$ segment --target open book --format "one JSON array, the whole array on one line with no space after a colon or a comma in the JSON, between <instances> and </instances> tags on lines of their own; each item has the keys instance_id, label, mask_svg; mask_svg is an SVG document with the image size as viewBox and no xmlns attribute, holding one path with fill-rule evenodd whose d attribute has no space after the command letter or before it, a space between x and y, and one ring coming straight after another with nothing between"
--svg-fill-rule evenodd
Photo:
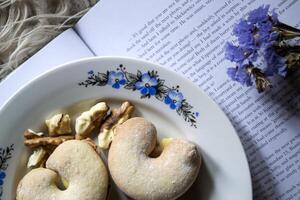
<instances>
[{"instance_id":1,"label":"open book","mask_svg":"<svg viewBox=\"0 0 300 200\"><path fill-rule=\"evenodd\" d=\"M229 79L226 74L226 69L234 64L224 60L223 47L226 41L234 40L231 34L233 24L250 10L260 6L262 1L254 0L228 0L224 1L210 0L153 0L149 1L133 0L102 0L91 9L78 23L74 28L66 31L60 35L27 61L0 84L1 95L0 100L0 105L20 87L37 75L57 65L80 58L94 56L130 56L150 61L171 69L191 80L206 92L224 111L230 119L237 131L246 152L251 170L254 194L254 199L300 199L300 104L299 85L295 86L300 78L299 74L290 80L278 82L271 91L263 94L258 94L254 87L249 88L243 87ZM280 20L293 26L300 27L299 13L300 7L300 1L294 0L269 0L263 2L278 10Z\"/></svg>"}]
</instances>

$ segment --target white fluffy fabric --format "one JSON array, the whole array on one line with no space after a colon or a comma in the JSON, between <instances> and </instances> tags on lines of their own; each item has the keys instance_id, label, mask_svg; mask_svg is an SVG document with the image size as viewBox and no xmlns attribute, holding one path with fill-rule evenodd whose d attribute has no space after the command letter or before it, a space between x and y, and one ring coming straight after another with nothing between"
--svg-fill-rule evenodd
<instances>
[{"instance_id":1,"label":"white fluffy fabric","mask_svg":"<svg viewBox=\"0 0 300 200\"><path fill-rule=\"evenodd\" d=\"M52 39L64 30L73 26L77 20L87 12L89 8L95 4L98 0L0 0L0 81L5 77L23 62L46 44Z\"/></svg>"}]
</instances>

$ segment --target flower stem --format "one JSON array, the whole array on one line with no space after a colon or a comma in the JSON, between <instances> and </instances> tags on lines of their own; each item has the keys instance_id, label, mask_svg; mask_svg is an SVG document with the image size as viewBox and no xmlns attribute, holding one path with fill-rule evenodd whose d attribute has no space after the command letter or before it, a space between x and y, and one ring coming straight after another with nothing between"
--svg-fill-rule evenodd
<instances>
[{"instance_id":1,"label":"flower stem","mask_svg":"<svg viewBox=\"0 0 300 200\"><path fill-rule=\"evenodd\" d=\"M277 45L274 45L274 48L277 54L284 57L285 56L291 53L300 53L300 46L296 45L294 46L283 44L279 45L281 44Z\"/></svg>"},{"instance_id":2,"label":"flower stem","mask_svg":"<svg viewBox=\"0 0 300 200\"><path fill-rule=\"evenodd\" d=\"M273 28L274 31L278 31L279 32L281 37L284 39L291 39L296 37L300 37L300 30L298 29L283 23L279 22L278 22Z\"/></svg>"},{"instance_id":3,"label":"flower stem","mask_svg":"<svg viewBox=\"0 0 300 200\"><path fill-rule=\"evenodd\" d=\"M272 86L271 82L267 79L266 75L262 72L262 70L251 65L249 65L246 69L248 73L252 75L255 79L256 87L258 92L260 93L264 91L268 88L272 88Z\"/></svg>"}]
</instances>

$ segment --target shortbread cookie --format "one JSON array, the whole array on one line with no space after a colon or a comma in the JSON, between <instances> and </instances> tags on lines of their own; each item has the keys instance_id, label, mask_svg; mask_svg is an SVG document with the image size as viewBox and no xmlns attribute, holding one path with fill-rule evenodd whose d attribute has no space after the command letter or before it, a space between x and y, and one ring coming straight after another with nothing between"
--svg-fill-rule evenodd
<instances>
[{"instance_id":1,"label":"shortbread cookie","mask_svg":"<svg viewBox=\"0 0 300 200\"><path fill-rule=\"evenodd\" d=\"M165 148L159 157L155 158L148 157L155 147L157 138L156 129L153 124L142 118L133 118L128 120L116 128L116 135L109 150L108 163L110 172L113 179L119 188L132 198L138 200L168 200L175 199L185 193L195 180L199 171L201 163L201 159L196 147L193 143L182 139L173 139Z\"/></svg>"},{"instance_id":2,"label":"shortbread cookie","mask_svg":"<svg viewBox=\"0 0 300 200\"><path fill-rule=\"evenodd\" d=\"M106 167L99 156L91 146L87 142L76 140L71 140L65 142L58 146L48 159L46 163L46 168L38 168L31 171L23 177L18 186L17 191L17 200L104 200L106 199L108 184L108 175ZM58 188L57 183L60 177L63 181L66 189L62 190Z\"/></svg>"}]
</instances>

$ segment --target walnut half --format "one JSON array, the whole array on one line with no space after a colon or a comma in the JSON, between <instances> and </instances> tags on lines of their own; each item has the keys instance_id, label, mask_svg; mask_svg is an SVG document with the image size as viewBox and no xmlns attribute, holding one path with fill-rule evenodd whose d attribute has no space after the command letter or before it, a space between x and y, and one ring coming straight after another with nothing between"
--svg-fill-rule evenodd
<instances>
[{"instance_id":1,"label":"walnut half","mask_svg":"<svg viewBox=\"0 0 300 200\"><path fill-rule=\"evenodd\" d=\"M69 134L72 132L71 127L71 120L68 114L57 114L55 115L49 119L45 121L46 124L48 128L49 136L57 136L62 135Z\"/></svg>"},{"instance_id":2,"label":"walnut half","mask_svg":"<svg viewBox=\"0 0 300 200\"><path fill-rule=\"evenodd\" d=\"M27 129L24 133L24 138L26 139L30 139L42 137L44 136L44 133L42 132L36 132L31 129Z\"/></svg>"},{"instance_id":3,"label":"walnut half","mask_svg":"<svg viewBox=\"0 0 300 200\"><path fill-rule=\"evenodd\" d=\"M30 156L28 160L27 167L27 168L31 168L41 166L47 158L47 151L41 147L40 147L33 151L33 152Z\"/></svg>"},{"instance_id":4,"label":"walnut half","mask_svg":"<svg viewBox=\"0 0 300 200\"><path fill-rule=\"evenodd\" d=\"M98 103L92 107L91 107L89 111L83 112L76 120L75 126L76 138L80 140L89 137L92 132L96 127L100 125L101 121L105 118L109 109L109 108L105 102L101 102L99 103Z\"/></svg>"},{"instance_id":5,"label":"walnut half","mask_svg":"<svg viewBox=\"0 0 300 200\"><path fill-rule=\"evenodd\" d=\"M111 115L105 120L100 129L100 132L98 136L98 144L100 148L104 149L108 149L110 144L112 141L115 135L114 131L117 126L118 125L123 123L130 118L131 118L134 111L134 107L130 102L126 101L127 102L122 103L121 107L113 109Z\"/></svg>"},{"instance_id":6,"label":"walnut half","mask_svg":"<svg viewBox=\"0 0 300 200\"><path fill-rule=\"evenodd\" d=\"M62 135L64 136L52 137L42 137L30 139L26 139L24 142L25 145L31 148L33 148L43 146L47 147L48 146L57 146L62 143L68 140L70 140L74 139L74 136L72 135L65 135L67 136Z\"/></svg>"}]
</instances>

